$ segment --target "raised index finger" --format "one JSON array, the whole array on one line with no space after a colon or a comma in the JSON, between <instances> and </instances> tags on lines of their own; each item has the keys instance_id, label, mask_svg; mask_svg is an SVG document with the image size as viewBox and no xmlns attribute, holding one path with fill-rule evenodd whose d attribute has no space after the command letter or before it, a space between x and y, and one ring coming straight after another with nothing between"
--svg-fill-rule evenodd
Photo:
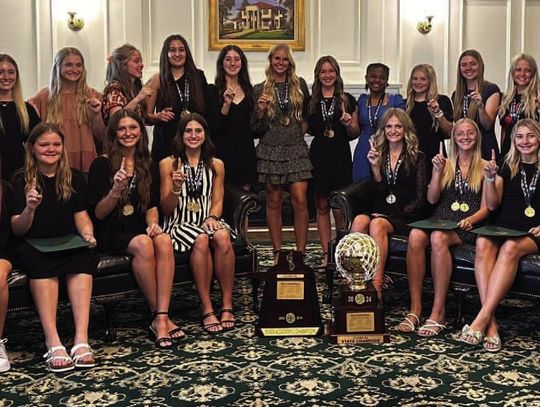
<instances>
[{"instance_id":1,"label":"raised index finger","mask_svg":"<svg viewBox=\"0 0 540 407\"><path fill-rule=\"evenodd\" d=\"M370 136L369 141L370 147L371 149L375 149L373 140Z\"/></svg>"},{"instance_id":2,"label":"raised index finger","mask_svg":"<svg viewBox=\"0 0 540 407\"><path fill-rule=\"evenodd\" d=\"M496 160L496 154L494 149L492 149L491 152L491 160L494 161Z\"/></svg>"},{"instance_id":3,"label":"raised index finger","mask_svg":"<svg viewBox=\"0 0 540 407\"><path fill-rule=\"evenodd\" d=\"M125 170L125 157L123 157L121 162L120 169Z\"/></svg>"},{"instance_id":4,"label":"raised index finger","mask_svg":"<svg viewBox=\"0 0 540 407\"><path fill-rule=\"evenodd\" d=\"M37 187L37 180L35 176L32 180L31 185L31 189L36 189Z\"/></svg>"},{"instance_id":5,"label":"raised index finger","mask_svg":"<svg viewBox=\"0 0 540 407\"><path fill-rule=\"evenodd\" d=\"M347 113L347 110L346 110L344 101L342 101L341 104L342 112L343 114Z\"/></svg>"}]
</instances>

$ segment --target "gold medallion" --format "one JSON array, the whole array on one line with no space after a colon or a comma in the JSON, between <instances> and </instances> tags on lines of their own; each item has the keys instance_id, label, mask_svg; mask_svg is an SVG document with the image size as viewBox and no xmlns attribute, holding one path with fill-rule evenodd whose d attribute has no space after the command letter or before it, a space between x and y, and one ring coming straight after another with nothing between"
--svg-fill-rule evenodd
<instances>
[{"instance_id":1,"label":"gold medallion","mask_svg":"<svg viewBox=\"0 0 540 407\"><path fill-rule=\"evenodd\" d=\"M460 210L460 205L458 201L456 201L452 203L451 208L452 211L456 211Z\"/></svg>"},{"instance_id":2,"label":"gold medallion","mask_svg":"<svg viewBox=\"0 0 540 407\"><path fill-rule=\"evenodd\" d=\"M195 201L193 200L189 200L187 205L187 209L192 212L198 212L201 210L201 206Z\"/></svg>"},{"instance_id":3,"label":"gold medallion","mask_svg":"<svg viewBox=\"0 0 540 407\"><path fill-rule=\"evenodd\" d=\"M334 137L334 133L333 129L327 129L324 131L324 135L329 138L333 138Z\"/></svg>"},{"instance_id":4,"label":"gold medallion","mask_svg":"<svg viewBox=\"0 0 540 407\"><path fill-rule=\"evenodd\" d=\"M531 218L535 216L535 209L530 206L530 205L525 208L524 213L527 217Z\"/></svg>"},{"instance_id":5,"label":"gold medallion","mask_svg":"<svg viewBox=\"0 0 540 407\"><path fill-rule=\"evenodd\" d=\"M124 216L129 216L133 214L134 213L134 209L133 205L129 204L127 204L122 208L122 212Z\"/></svg>"},{"instance_id":6,"label":"gold medallion","mask_svg":"<svg viewBox=\"0 0 540 407\"><path fill-rule=\"evenodd\" d=\"M468 204L466 203L461 203L460 208L461 211L464 212L468 212L469 210L470 209Z\"/></svg>"},{"instance_id":7,"label":"gold medallion","mask_svg":"<svg viewBox=\"0 0 540 407\"><path fill-rule=\"evenodd\" d=\"M290 119L289 117L285 117L281 119L281 123L286 126L288 126L290 123Z\"/></svg>"}]
</instances>

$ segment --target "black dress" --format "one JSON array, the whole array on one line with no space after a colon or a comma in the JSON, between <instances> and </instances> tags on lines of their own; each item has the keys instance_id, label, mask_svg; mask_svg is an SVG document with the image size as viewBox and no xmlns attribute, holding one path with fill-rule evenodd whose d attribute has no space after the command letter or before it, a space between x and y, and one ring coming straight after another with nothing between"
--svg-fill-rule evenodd
<instances>
[{"instance_id":1,"label":"black dress","mask_svg":"<svg viewBox=\"0 0 540 407\"><path fill-rule=\"evenodd\" d=\"M195 112L205 116L205 111L200 111L195 108L192 97L187 104L180 99L179 92L184 93L186 88L187 73L182 76L182 77L175 81L175 85L173 90L174 98L173 104L164 102L159 90L158 93L156 107L155 111L158 112L166 108L172 108L175 116L174 119L168 122L156 122L154 127L151 153L153 161L157 163L162 159L171 155L171 143L176 133L181 114L183 110L187 110L192 113ZM207 81L203 71L197 69L198 78L196 79L198 82L204 97L206 98ZM192 85L194 81L190 81L189 85Z\"/></svg>"},{"instance_id":2,"label":"black dress","mask_svg":"<svg viewBox=\"0 0 540 407\"><path fill-rule=\"evenodd\" d=\"M386 171L382 169L382 178L381 182L375 182L375 191L373 211L370 217L377 217L381 215L389 220L393 226L395 234L400 235L407 236L410 228L407 224L423 218L422 211L425 201L427 185L425 166L425 155L419 150L414 167L407 174L404 163L398 169L396 184L390 188L385 175ZM395 203L391 204L386 200L391 191L396 196Z\"/></svg>"},{"instance_id":3,"label":"black dress","mask_svg":"<svg viewBox=\"0 0 540 407\"><path fill-rule=\"evenodd\" d=\"M329 137L325 135L325 131L326 127L323 118L321 105L317 104L317 110L309 115L307 120L308 124L308 133L314 137L310 147L310 159L313 166L313 177L311 184L314 193L328 196L331 191L342 188L352 183L352 159L349 142L349 138L346 127L341 123L340 118L343 113L341 107L341 101L334 101L335 109L331 123L331 128L333 132L333 137ZM356 106L356 100L351 94L345 93L347 100L346 110L352 114ZM325 98L326 112L330 109L334 98Z\"/></svg>"},{"instance_id":4,"label":"black dress","mask_svg":"<svg viewBox=\"0 0 540 407\"><path fill-rule=\"evenodd\" d=\"M433 127L433 119L427 107L427 101L419 102L415 101L410 116L414 124L415 130L419 143L419 150L425 154L426 158L426 170L428 181L431 179L432 167L432 158L439 152L440 142L446 138L440 126ZM438 101L440 109L443 113L445 118L451 123L453 122L453 110L451 101L446 95L438 95Z\"/></svg>"},{"instance_id":5,"label":"black dress","mask_svg":"<svg viewBox=\"0 0 540 407\"><path fill-rule=\"evenodd\" d=\"M481 124L477 113L476 117L474 119L478 126L482 134L482 150L482 158L486 160L491 160L491 149L495 150L497 157L499 157L499 149L498 144L496 138L494 126L490 129L485 129ZM501 94L499 87L495 84L490 82L486 82L484 89L482 93L482 100L485 105L490 96L496 93ZM459 116L454 118L455 122L456 121L464 117L463 112L460 112ZM456 104L455 95L455 90L452 95L452 100L454 104Z\"/></svg>"},{"instance_id":6,"label":"black dress","mask_svg":"<svg viewBox=\"0 0 540 407\"><path fill-rule=\"evenodd\" d=\"M28 134L22 131L18 114L15 102L0 102L0 116L3 128L0 128L0 156L2 159L2 179L9 181L16 170L23 167L24 163L24 143L27 139L30 132L41 121L33 106L26 102L25 104L29 117L29 125Z\"/></svg>"},{"instance_id":7,"label":"black dress","mask_svg":"<svg viewBox=\"0 0 540 407\"><path fill-rule=\"evenodd\" d=\"M226 116L221 113L223 101L215 85L209 85L207 101L207 118L210 123L211 131L211 138L216 147L217 157L223 160L225 167L225 181L237 186L256 183L257 177L254 137L250 124L250 119L253 108L253 101L246 95L239 104L231 103L229 112Z\"/></svg>"},{"instance_id":8,"label":"black dress","mask_svg":"<svg viewBox=\"0 0 540 407\"><path fill-rule=\"evenodd\" d=\"M99 249L108 252L124 252L131 240L136 236L142 234L146 234L147 223L146 222L146 211L139 210L139 198L136 187L131 190L130 201L134 208L134 213L128 216L123 215L120 207L115 208L104 220L97 220L95 217L95 207L110 191L113 184L112 180L113 176L111 163L107 157L101 156L94 160L89 170L88 179L89 186L88 191L88 203L95 227L97 240ZM150 199L147 210L159 206L159 169L152 161L151 170L151 176Z\"/></svg>"},{"instance_id":9,"label":"black dress","mask_svg":"<svg viewBox=\"0 0 540 407\"><path fill-rule=\"evenodd\" d=\"M11 257L10 245L11 231L10 214L12 210L13 200L13 192L11 186L7 183L1 180L2 184L2 190L0 206L0 259L4 259L10 261Z\"/></svg>"},{"instance_id":10,"label":"black dress","mask_svg":"<svg viewBox=\"0 0 540 407\"><path fill-rule=\"evenodd\" d=\"M504 137L501 141L501 157L505 157L509 151L511 143L510 135L516 123L520 120L525 118L525 112L522 106L522 95L516 94L510 103L509 107L500 118L500 124L503 131L504 129ZM535 111L532 119L538 121L540 118L537 112Z\"/></svg>"},{"instance_id":11,"label":"black dress","mask_svg":"<svg viewBox=\"0 0 540 407\"><path fill-rule=\"evenodd\" d=\"M78 170L72 169L72 187L74 191L69 200L65 201L57 199L56 186L56 177L38 176L38 184L42 190L42 201L35 211L33 221L29 230L17 241L15 250L16 258L31 279L58 277L68 274L84 273L93 275L97 267L97 258L94 250L89 248L78 249L47 253L40 252L23 239L28 238L48 238L57 237L78 233L75 225L74 214L86 210L86 186L83 176ZM22 213L26 206L24 173L21 169L14 176L13 184L14 200L11 216L18 215Z\"/></svg>"}]
</instances>

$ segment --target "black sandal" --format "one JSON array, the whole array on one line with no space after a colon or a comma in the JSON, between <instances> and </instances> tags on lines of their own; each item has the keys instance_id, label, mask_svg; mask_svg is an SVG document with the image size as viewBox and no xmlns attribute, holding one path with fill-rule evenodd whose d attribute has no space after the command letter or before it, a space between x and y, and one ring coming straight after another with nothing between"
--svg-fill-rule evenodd
<instances>
[{"instance_id":1,"label":"black sandal","mask_svg":"<svg viewBox=\"0 0 540 407\"><path fill-rule=\"evenodd\" d=\"M214 316L217 314L213 311L211 311L201 316L201 323L202 327L207 333L212 334L212 335L217 334L223 331L223 327L220 322L211 323L207 324L204 324L204 320L208 318L209 317ZM222 329L218 330L211 330L211 328L216 327L220 325Z\"/></svg>"},{"instance_id":2,"label":"black sandal","mask_svg":"<svg viewBox=\"0 0 540 407\"><path fill-rule=\"evenodd\" d=\"M164 337L158 338L157 331L154 330L151 323L150 322L149 329L149 334L150 334L155 345L158 349L167 349L172 347L173 345L173 340L170 336L168 337ZM158 315L167 315L168 317L168 312L164 311L155 311L152 315L152 323ZM166 342L167 342L171 343L167 345L162 345Z\"/></svg>"},{"instance_id":3,"label":"black sandal","mask_svg":"<svg viewBox=\"0 0 540 407\"><path fill-rule=\"evenodd\" d=\"M234 329L235 327L235 322L237 321L230 319L224 319L226 320L221 319L220 322L222 326L224 331L230 331ZM220 317L221 315L222 317L223 313L229 313L234 316L233 309L229 308L222 308L220 311ZM224 323L228 324L232 324L232 326L225 327Z\"/></svg>"}]
</instances>

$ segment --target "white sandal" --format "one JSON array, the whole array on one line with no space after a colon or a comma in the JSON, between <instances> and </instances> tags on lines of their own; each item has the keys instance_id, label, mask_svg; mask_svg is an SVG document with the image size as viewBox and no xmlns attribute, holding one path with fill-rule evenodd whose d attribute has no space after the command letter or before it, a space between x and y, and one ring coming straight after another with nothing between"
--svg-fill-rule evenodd
<instances>
[{"instance_id":1,"label":"white sandal","mask_svg":"<svg viewBox=\"0 0 540 407\"><path fill-rule=\"evenodd\" d=\"M70 355L74 363L74 366L78 368L90 368L95 366L94 354L92 348L86 343L80 343L73 346L70 352ZM75 352L81 348L86 348L89 350L80 354L75 355ZM84 361L84 357L91 356L93 360L90 362Z\"/></svg>"},{"instance_id":2,"label":"white sandal","mask_svg":"<svg viewBox=\"0 0 540 407\"><path fill-rule=\"evenodd\" d=\"M54 355L54 352L59 351L63 351L67 353L66 349L63 345L58 345L50 348L48 350L43 356L45 358L45 362L49 371L55 373L59 373L69 371L75 369L75 365L72 358L68 356L58 355ZM54 361L61 361L65 363L59 366L54 366Z\"/></svg>"},{"instance_id":3,"label":"white sandal","mask_svg":"<svg viewBox=\"0 0 540 407\"><path fill-rule=\"evenodd\" d=\"M446 329L446 325L440 323L432 319L427 319L425 324L419 327L418 330L417 334L422 337L433 337L438 335L443 332L444 329Z\"/></svg>"},{"instance_id":4,"label":"white sandal","mask_svg":"<svg viewBox=\"0 0 540 407\"><path fill-rule=\"evenodd\" d=\"M403 333L414 332L421 322L419 317L417 314L410 312L405 316L404 320L399 323L397 327L399 331ZM411 318L408 317L412 316L416 321L416 325L414 322ZM403 326L407 327L407 329L401 329L398 327Z\"/></svg>"}]
</instances>

